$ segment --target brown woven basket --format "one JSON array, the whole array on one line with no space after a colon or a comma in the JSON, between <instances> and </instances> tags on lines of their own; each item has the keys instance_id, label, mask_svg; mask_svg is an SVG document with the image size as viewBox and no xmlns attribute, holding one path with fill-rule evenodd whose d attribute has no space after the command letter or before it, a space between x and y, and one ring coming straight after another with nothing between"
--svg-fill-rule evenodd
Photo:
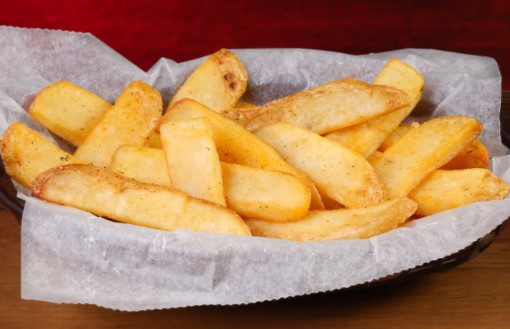
<instances>
[{"instance_id":1,"label":"brown woven basket","mask_svg":"<svg viewBox=\"0 0 510 329\"><path fill-rule=\"evenodd\" d=\"M497 237L509 220L508 219L491 232L460 251L445 257L395 274L380 278L371 282L361 284L338 290L341 291L349 291L365 289L399 282L415 278L433 272L446 270L463 263L475 257L485 250ZM6 173L3 163L0 158L0 200L13 212L20 223L24 206L24 201L16 197L17 193L10 178ZM501 117L501 132L502 140L505 145L510 146L510 91L508 92L503 92L500 119Z\"/></svg>"}]
</instances>

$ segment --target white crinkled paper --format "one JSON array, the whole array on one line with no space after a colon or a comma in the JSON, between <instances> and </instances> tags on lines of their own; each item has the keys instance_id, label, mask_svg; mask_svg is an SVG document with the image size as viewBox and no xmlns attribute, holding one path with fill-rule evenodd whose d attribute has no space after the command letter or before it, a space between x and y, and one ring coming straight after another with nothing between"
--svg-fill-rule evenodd
<instances>
[{"instance_id":1,"label":"white crinkled paper","mask_svg":"<svg viewBox=\"0 0 510 329\"><path fill-rule=\"evenodd\" d=\"M415 221L403 227L370 239L358 240L299 243L255 237L242 237L182 230L167 232L108 221L80 210L51 204L23 195L26 201L22 224L22 298L65 303L90 303L110 308L131 311L211 304L240 304L339 289L374 280L444 257L464 248L493 230L510 216L510 199L474 204ZM247 68L250 79L246 101L260 103L334 79L352 77L371 82L388 58L397 57L416 67L427 80L422 99L414 113L419 118L452 114L468 114L484 122L485 128L482 139L494 157L493 168L499 176L510 182L510 157L499 138L499 113L501 93L501 78L496 62L490 58L432 50L410 49L358 56L323 51L299 49L235 50ZM30 119L26 111L36 92L48 84L64 79L74 82L112 102L126 84L136 79L145 80L160 90L166 104L186 77L203 59L178 64L163 58L146 74L91 35L70 32L0 27L0 111L0 134L14 121L22 121L54 140L39 124ZM70 148L57 140L62 147Z\"/></svg>"}]
</instances>

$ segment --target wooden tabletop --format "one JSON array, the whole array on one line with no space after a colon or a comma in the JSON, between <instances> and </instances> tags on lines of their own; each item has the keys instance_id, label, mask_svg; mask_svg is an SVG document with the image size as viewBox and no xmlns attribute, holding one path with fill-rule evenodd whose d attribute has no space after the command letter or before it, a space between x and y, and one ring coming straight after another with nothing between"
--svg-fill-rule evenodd
<instances>
[{"instance_id":1,"label":"wooden tabletop","mask_svg":"<svg viewBox=\"0 0 510 329\"><path fill-rule=\"evenodd\" d=\"M64 305L20 299L20 226L10 211L0 202L0 328L140 328L144 327L157 328L169 327L182 328L341 328L479 328L510 328L510 229L508 225L492 245L475 259L447 271L434 273L402 283L359 292L323 294L244 306L224 307L197 307L181 309L128 313L111 310L89 305ZM510 122L509 94L505 93L503 118Z\"/></svg>"}]
</instances>

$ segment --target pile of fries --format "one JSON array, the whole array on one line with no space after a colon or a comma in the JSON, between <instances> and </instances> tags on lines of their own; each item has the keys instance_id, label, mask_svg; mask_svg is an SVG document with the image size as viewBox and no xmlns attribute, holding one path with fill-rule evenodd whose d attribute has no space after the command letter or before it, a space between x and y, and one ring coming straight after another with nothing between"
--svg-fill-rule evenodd
<instances>
[{"instance_id":1,"label":"pile of fries","mask_svg":"<svg viewBox=\"0 0 510 329\"><path fill-rule=\"evenodd\" d=\"M402 124L420 100L425 80L416 69L397 59L390 59L371 84L350 78L334 81L275 100L260 106L239 101L247 89L248 77L246 69L235 54L223 48L209 57L188 77L164 111L160 92L143 81L134 81L123 90L113 104L66 80L48 86L37 94L29 110L30 115L50 131L76 147L74 154L68 153L22 123L16 122L7 129L0 144L2 158L8 174L19 183L31 189L33 196L55 203L75 207L112 220L164 230L186 229L197 231L260 236L302 241L367 238L386 232L414 219L475 202L502 199L509 193L510 186L488 170L489 155L479 136L483 126L477 119L465 116L444 116L421 123Z\"/></svg>"}]
</instances>

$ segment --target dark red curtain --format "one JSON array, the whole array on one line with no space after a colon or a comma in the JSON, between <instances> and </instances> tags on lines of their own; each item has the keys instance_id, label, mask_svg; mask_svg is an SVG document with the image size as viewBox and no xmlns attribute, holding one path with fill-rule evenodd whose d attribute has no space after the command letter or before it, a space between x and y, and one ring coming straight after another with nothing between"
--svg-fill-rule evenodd
<instances>
[{"instance_id":1,"label":"dark red curtain","mask_svg":"<svg viewBox=\"0 0 510 329\"><path fill-rule=\"evenodd\" d=\"M221 48L298 47L323 49L356 54L389 50L408 47L441 49L494 57L499 63L506 89L510 89L510 2L506 0L469 1L459 0L420 0L324 1L320 0L244 1L141 0L108 1L99 0L49 1L26 0L22 1L0 1L0 24L17 26L49 28L90 32L99 38L143 69L148 69L161 56L179 61L186 60L211 53Z\"/></svg>"}]
</instances>

